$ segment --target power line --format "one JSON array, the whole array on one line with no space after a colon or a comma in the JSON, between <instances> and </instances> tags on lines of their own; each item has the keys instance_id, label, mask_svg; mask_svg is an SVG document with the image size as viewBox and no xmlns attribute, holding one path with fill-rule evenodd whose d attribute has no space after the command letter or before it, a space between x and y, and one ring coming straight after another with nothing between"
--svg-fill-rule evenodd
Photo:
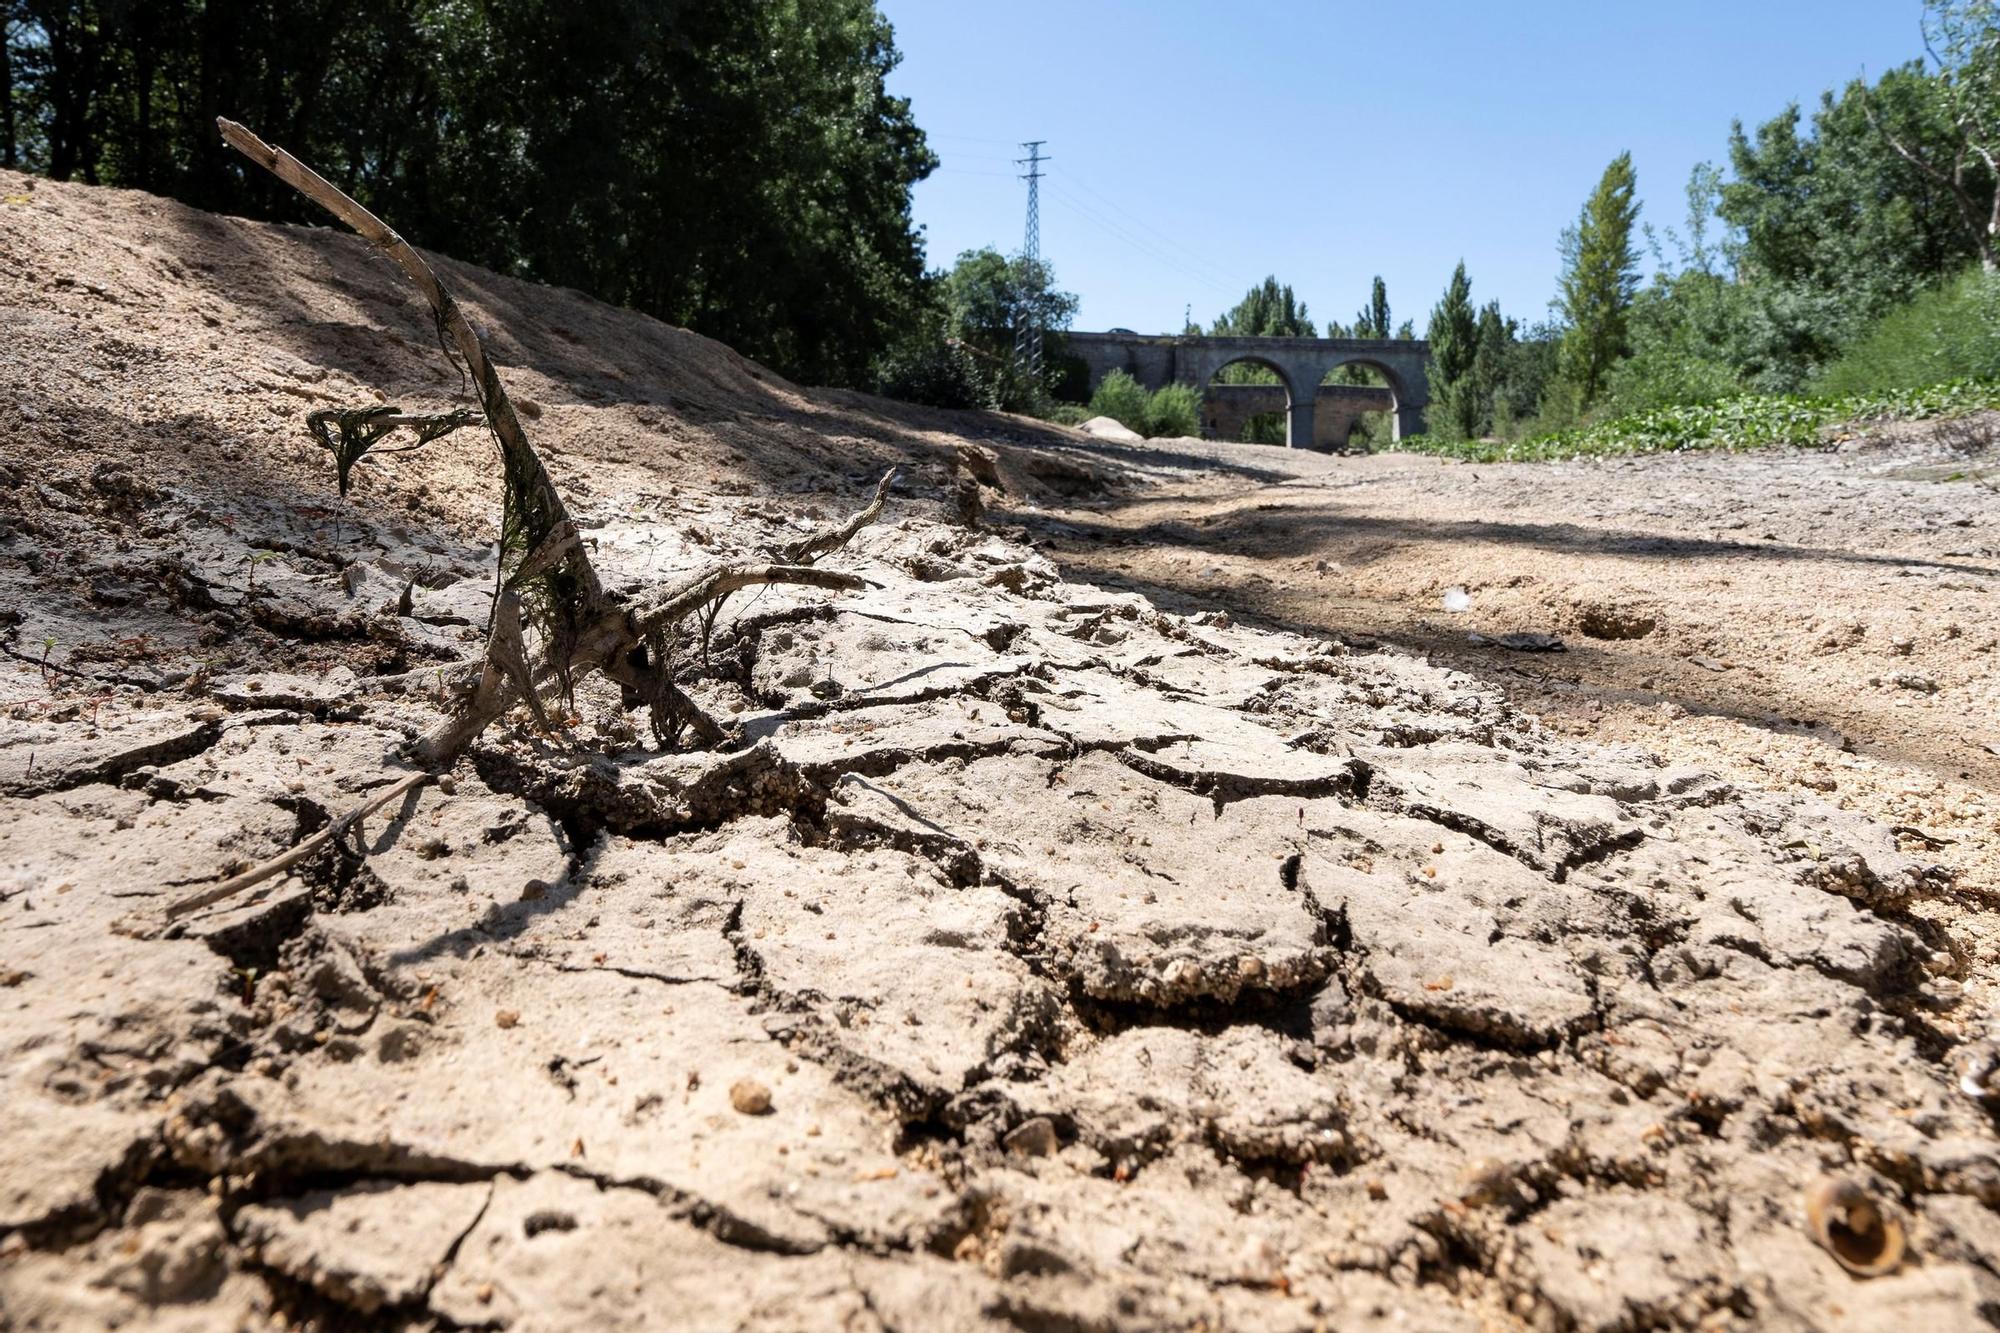
<instances>
[{"instance_id":1,"label":"power line","mask_svg":"<svg viewBox=\"0 0 2000 1333\"><path fill-rule=\"evenodd\" d=\"M1052 182L1050 195L1056 202L1143 256L1180 277L1228 296L1234 289L1215 277L1196 271L1097 213Z\"/></svg>"},{"instance_id":2,"label":"power line","mask_svg":"<svg viewBox=\"0 0 2000 1333\"><path fill-rule=\"evenodd\" d=\"M1056 182L1051 181L1050 188L1052 198L1109 235L1182 275L1206 282L1217 283L1212 275L1200 271L1179 258L1164 251L1150 241L1126 229L1123 225L1104 215Z\"/></svg>"},{"instance_id":3,"label":"power line","mask_svg":"<svg viewBox=\"0 0 2000 1333\"><path fill-rule=\"evenodd\" d=\"M925 135L927 139L941 139L1013 148L1018 146L1015 141L1001 140L992 138L957 134L926 130Z\"/></svg>"},{"instance_id":4,"label":"power line","mask_svg":"<svg viewBox=\"0 0 2000 1333\"><path fill-rule=\"evenodd\" d=\"M1061 174L1064 180L1083 192L1098 204L1111 211L1180 254L1185 255L1192 266L1219 278L1226 276L1208 260L1207 256L1182 242L1172 235L1154 226L1095 189L1078 175L1066 172Z\"/></svg>"}]
</instances>

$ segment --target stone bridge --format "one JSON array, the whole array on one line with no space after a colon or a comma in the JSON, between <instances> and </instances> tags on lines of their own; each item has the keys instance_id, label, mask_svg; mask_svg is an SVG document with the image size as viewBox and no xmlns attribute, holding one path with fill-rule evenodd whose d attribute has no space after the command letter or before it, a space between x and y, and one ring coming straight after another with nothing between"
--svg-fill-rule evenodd
<instances>
[{"instance_id":1,"label":"stone bridge","mask_svg":"<svg viewBox=\"0 0 2000 1333\"><path fill-rule=\"evenodd\" d=\"M1210 384L1217 371L1240 361L1260 365L1278 375L1284 396L1288 446L1302 448L1328 447L1318 443L1336 433L1343 443L1351 423L1335 432L1317 432L1314 419L1322 402L1340 412L1370 410L1340 396L1322 397L1322 382L1329 371L1350 363L1376 370L1386 383L1395 439L1422 433L1428 397L1428 343L1420 340L1184 336L1072 331L1065 335L1065 350L1087 366L1091 391L1113 370L1124 370L1150 391L1179 381L1203 392L1203 428L1217 438L1235 438L1220 433L1220 427L1242 410L1224 399L1241 399L1232 386Z\"/></svg>"},{"instance_id":2,"label":"stone bridge","mask_svg":"<svg viewBox=\"0 0 2000 1333\"><path fill-rule=\"evenodd\" d=\"M1210 384L1202 398L1201 421L1204 438L1230 441L1239 440L1253 416L1286 413L1289 405L1286 387L1275 384ZM1342 449L1348 446L1353 428L1364 414L1371 412L1393 412L1397 406L1392 391L1380 386L1320 385L1314 396L1312 448L1325 452Z\"/></svg>"}]
</instances>

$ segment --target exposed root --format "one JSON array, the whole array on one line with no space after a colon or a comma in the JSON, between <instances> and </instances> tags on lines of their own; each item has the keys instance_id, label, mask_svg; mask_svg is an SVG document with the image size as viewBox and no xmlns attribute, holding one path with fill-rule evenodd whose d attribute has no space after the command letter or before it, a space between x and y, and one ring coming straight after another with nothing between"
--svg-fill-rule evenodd
<instances>
[{"instance_id":1,"label":"exposed root","mask_svg":"<svg viewBox=\"0 0 2000 1333\"><path fill-rule=\"evenodd\" d=\"M427 262L392 229L300 161L235 122L217 119L224 141L374 242L414 282L431 307L440 333L465 363L500 451L505 484L499 593L483 666L469 695L461 694L451 717L417 744L417 757L428 767L441 770L516 702L526 704L544 731L552 730L535 682L554 680L566 699L579 675L601 669L652 709L655 734L665 741L689 730L711 748L726 736L675 684L675 664L663 659L663 631L683 619L707 616L732 592L752 586L786 582L841 592L865 587L864 579L812 568L812 560L839 549L882 513L896 472L884 474L869 504L844 522L781 549L779 563L722 565L632 601L605 592L548 471L531 444L478 334ZM357 446L335 451L345 470L381 434L396 425L414 425L425 438L443 432L447 418L421 423L387 411L353 422ZM539 630L546 659L537 670L528 661L523 619ZM461 667L448 669L455 680L463 680Z\"/></svg>"}]
</instances>

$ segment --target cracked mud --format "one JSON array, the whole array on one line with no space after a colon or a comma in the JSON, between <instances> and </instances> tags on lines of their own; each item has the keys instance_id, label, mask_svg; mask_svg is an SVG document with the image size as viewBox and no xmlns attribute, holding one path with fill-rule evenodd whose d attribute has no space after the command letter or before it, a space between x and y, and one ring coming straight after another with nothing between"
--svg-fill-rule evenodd
<instances>
[{"instance_id":1,"label":"cracked mud","mask_svg":"<svg viewBox=\"0 0 2000 1333\"><path fill-rule=\"evenodd\" d=\"M276 1326L1100 1329L1974 1327L2000 1308L2000 1175L1993 1108L1960 1087L1974 1047L1928 980L1952 945L1905 910L1940 874L1861 816L1545 732L1488 685L1398 652L1160 609L1141 596L1069 581L1015 529L970 530L951 520L951 460L967 421L790 389L706 343L573 296L457 273L515 339L560 318L615 359L592 373L532 343L501 352L547 409L548 449L614 583L774 542L852 495L853 453L909 459L915 479L837 561L875 586L848 597L778 589L731 601L685 684L733 735L714 753L662 753L641 743L615 695L579 690L569 746L495 727L447 779L382 810L297 874L170 928L161 903L287 847L400 774L394 748L434 716L428 694L369 681L465 655L487 611L475 459L432 451L365 474L339 534L284 493L315 466L219 409L198 447L272 453L271 482L228 488L162 450L146 431L213 398L227 357L196 331L246 237L313 279L286 299L393 327L397 294L359 247L320 233L221 221L146 199L40 183L41 216L4 219L8 300L26 306L34 272L77 261L76 233L115 224L130 251L88 291L147 293L155 328L74 288L36 317L77 328L123 405L65 432L50 362L0 351L16 398L44 404L9 433L0 567L15 613L0 760L0 1088L8 1114L0 1188L0 1328ZM677 445L679 467L593 440L632 410L648 367L689 358L741 415ZM1803 1192L1826 1174L1852 1178L1906 1224L1911 1257L1888 1277L1855 1279L1812 1239ZM424 358L331 325L291 359L421 396ZM1031 500L1051 437L997 440L995 503ZM723 487L729 457L773 458L784 435L796 486ZM224 270L203 286L163 278L162 254L194 248Z\"/></svg>"}]
</instances>

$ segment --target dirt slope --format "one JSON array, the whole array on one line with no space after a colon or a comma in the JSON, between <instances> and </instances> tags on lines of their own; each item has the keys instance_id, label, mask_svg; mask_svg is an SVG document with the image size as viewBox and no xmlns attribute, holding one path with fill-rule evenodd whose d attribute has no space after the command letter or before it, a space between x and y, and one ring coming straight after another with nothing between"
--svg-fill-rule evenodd
<instances>
[{"instance_id":1,"label":"dirt slope","mask_svg":"<svg viewBox=\"0 0 2000 1333\"><path fill-rule=\"evenodd\" d=\"M643 746L615 697L580 691L570 746L497 730L452 773L256 899L168 928L164 900L289 845L403 770L396 751L431 705L369 679L473 652L487 603L495 499L486 444L471 437L371 464L344 503L300 423L321 402L444 406L459 389L404 291L351 237L210 218L154 199L0 177L0 636L11 659L0 677L0 1328L272 1326L838 1328L1789 1327L1970 1326L2000 1308L2000 1176L1993 1107L1960 1087L1997 1057L1958 985L1968 960L1934 911L1948 876L1855 812L1543 728L1490 683L1398 650L1265 626L1076 579L1031 543L1052 507L1084 495L1138 507L1207 483L1177 448L1110 449L1003 417L925 413L795 388L701 339L585 300L452 266L612 582L655 578L764 546L856 501L886 460L909 465L888 515L839 558L878 586L841 600L777 591L736 601L690 688L737 732L721 752L671 755ZM1850 1179L1900 1222L1910 1253L1888 1276L1852 1277L1810 1236L1802 1199L1826 1175ZM986 528L954 520L950 459L968 437L1000 454ZM1236 475L1281 482L1279 463L1242 454Z\"/></svg>"}]
</instances>

